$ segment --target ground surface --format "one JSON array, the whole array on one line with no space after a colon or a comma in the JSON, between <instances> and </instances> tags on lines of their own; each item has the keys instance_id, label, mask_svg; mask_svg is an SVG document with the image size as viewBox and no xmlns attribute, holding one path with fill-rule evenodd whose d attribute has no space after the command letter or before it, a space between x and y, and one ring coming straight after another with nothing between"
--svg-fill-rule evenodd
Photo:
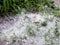
<instances>
[{"instance_id":1,"label":"ground surface","mask_svg":"<svg viewBox=\"0 0 60 45\"><path fill-rule=\"evenodd\" d=\"M35 13L31 13L25 14L22 12L22 14L18 14L12 17L12 16L7 17L3 18L0 18L0 45L60 45L60 18L59 17L55 17L52 15L48 14L44 14L38 13L39 14ZM55 0L55 2L58 6L60 4L60 0ZM59 31L56 31L57 30Z\"/></svg>"},{"instance_id":2,"label":"ground surface","mask_svg":"<svg viewBox=\"0 0 60 45\"><path fill-rule=\"evenodd\" d=\"M0 23L0 29L2 30L0 31L0 38L2 41L0 42L1 43L1 45L48 45L49 44L49 45L52 45L53 44L53 45L57 45L57 44L60 45L59 41L60 42L60 36L59 35L60 35L60 31L59 30L60 30L60 18L57 17L54 17L53 15L49 15L49 14L36 13L34 14L34 13L28 13L28 14L25 14L22 12L22 14L20 15L20 14L17 14L16 16L13 16L13 17L9 16L8 18L4 18L4 21L2 23ZM56 30L58 31L56 32ZM8 20L8 19L10 19ZM56 34L56 33L58 33ZM57 29L56 29L57 28ZM56 33L55 32L56 32ZM58 35L57 34L58 34ZM4 43L3 43L4 42Z\"/></svg>"}]
</instances>

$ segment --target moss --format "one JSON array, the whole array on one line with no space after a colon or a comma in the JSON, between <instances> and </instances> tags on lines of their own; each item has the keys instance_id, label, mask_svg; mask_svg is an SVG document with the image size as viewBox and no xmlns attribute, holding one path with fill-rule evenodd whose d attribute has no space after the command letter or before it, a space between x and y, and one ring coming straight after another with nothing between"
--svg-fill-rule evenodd
<instances>
[{"instance_id":1,"label":"moss","mask_svg":"<svg viewBox=\"0 0 60 45\"><path fill-rule=\"evenodd\" d=\"M39 28L41 24L39 23L41 22L33 22L37 25L35 26L39 26Z\"/></svg>"},{"instance_id":2,"label":"moss","mask_svg":"<svg viewBox=\"0 0 60 45\"><path fill-rule=\"evenodd\" d=\"M58 38L60 34L57 27L55 29L55 36Z\"/></svg>"},{"instance_id":3,"label":"moss","mask_svg":"<svg viewBox=\"0 0 60 45\"><path fill-rule=\"evenodd\" d=\"M13 39L12 41L15 42L17 41Z\"/></svg>"},{"instance_id":4,"label":"moss","mask_svg":"<svg viewBox=\"0 0 60 45\"><path fill-rule=\"evenodd\" d=\"M29 36L35 36L36 34L34 30L29 30L28 33Z\"/></svg>"},{"instance_id":5,"label":"moss","mask_svg":"<svg viewBox=\"0 0 60 45\"><path fill-rule=\"evenodd\" d=\"M47 26L47 22L42 22L41 25L43 26Z\"/></svg>"}]
</instances>

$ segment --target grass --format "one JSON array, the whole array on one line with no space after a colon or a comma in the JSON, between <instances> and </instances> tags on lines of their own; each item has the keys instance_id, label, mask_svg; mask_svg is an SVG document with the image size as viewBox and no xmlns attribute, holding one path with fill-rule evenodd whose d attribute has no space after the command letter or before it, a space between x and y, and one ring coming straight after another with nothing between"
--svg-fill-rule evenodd
<instances>
[{"instance_id":1,"label":"grass","mask_svg":"<svg viewBox=\"0 0 60 45\"><path fill-rule=\"evenodd\" d=\"M18 0L1 0L0 3L1 1L0 8L0 13L4 14L2 13L6 14L10 12L14 12L12 13L16 12L15 13L19 11L20 9L20 1Z\"/></svg>"},{"instance_id":2,"label":"grass","mask_svg":"<svg viewBox=\"0 0 60 45\"><path fill-rule=\"evenodd\" d=\"M36 11L34 12L39 11L44 11L46 7L47 9L47 7L50 8L52 10L56 9L55 8L54 1L50 0L0 0L0 14L1 14L5 15L3 14L15 13L21 12L21 11L23 8L28 11L32 12Z\"/></svg>"}]
</instances>

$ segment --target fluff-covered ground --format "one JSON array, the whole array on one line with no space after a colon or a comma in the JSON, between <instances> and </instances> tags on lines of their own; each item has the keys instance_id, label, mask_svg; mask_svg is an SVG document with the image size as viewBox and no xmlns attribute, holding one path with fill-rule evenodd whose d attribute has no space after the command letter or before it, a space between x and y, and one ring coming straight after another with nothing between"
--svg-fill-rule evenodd
<instances>
[{"instance_id":1,"label":"fluff-covered ground","mask_svg":"<svg viewBox=\"0 0 60 45\"><path fill-rule=\"evenodd\" d=\"M3 18L0 19L0 45L60 45L60 18L58 17L56 17L52 15L44 13L45 14L39 13L29 13L25 14L23 11L21 14L18 14L14 16L11 16Z\"/></svg>"}]
</instances>

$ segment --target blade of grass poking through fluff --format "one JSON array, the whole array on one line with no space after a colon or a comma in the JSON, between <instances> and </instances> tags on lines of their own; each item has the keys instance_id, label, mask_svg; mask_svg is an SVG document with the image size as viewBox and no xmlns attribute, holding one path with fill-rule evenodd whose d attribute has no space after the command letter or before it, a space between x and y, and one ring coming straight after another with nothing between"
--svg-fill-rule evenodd
<instances>
[{"instance_id":1,"label":"blade of grass poking through fluff","mask_svg":"<svg viewBox=\"0 0 60 45\"><path fill-rule=\"evenodd\" d=\"M8 12L9 6L9 1L7 0L3 0L3 10L6 12Z\"/></svg>"}]
</instances>

